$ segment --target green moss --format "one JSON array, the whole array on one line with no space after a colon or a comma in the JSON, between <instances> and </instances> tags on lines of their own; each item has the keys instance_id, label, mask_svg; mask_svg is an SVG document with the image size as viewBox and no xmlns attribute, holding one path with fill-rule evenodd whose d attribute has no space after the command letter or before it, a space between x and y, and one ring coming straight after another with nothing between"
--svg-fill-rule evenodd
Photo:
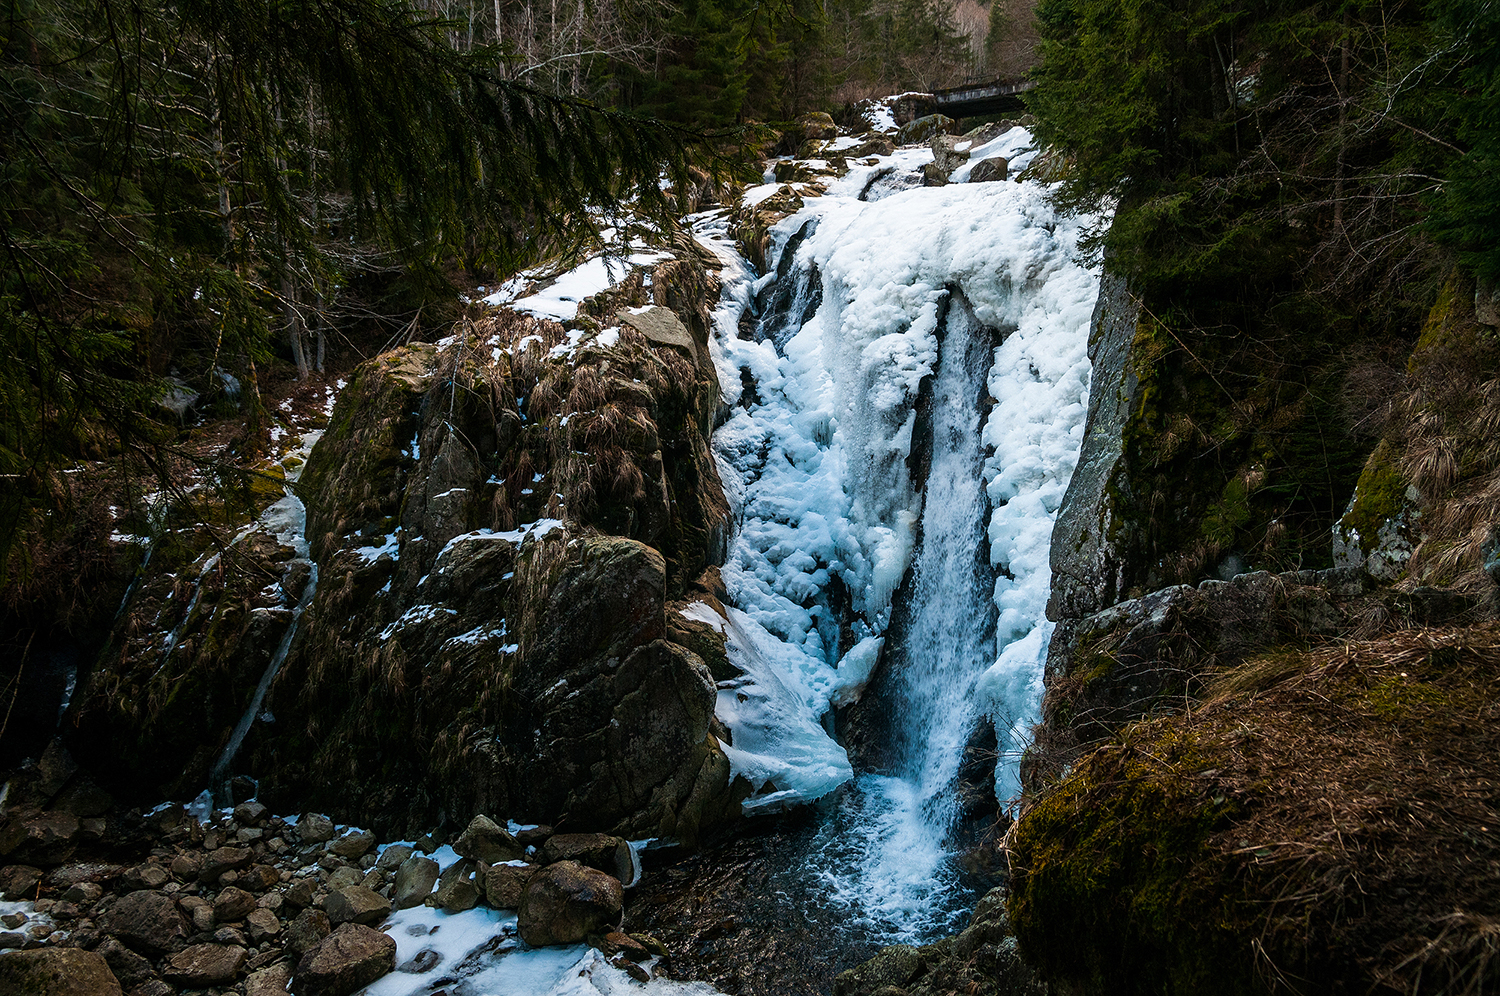
<instances>
[{"instance_id":1,"label":"green moss","mask_svg":"<svg viewBox=\"0 0 1500 996\"><path fill-rule=\"evenodd\" d=\"M1375 548L1382 526L1400 515L1407 505L1407 483L1394 462L1394 452L1390 444L1383 440L1368 459L1358 481L1353 502L1339 523L1347 530L1353 530L1358 537L1362 551L1367 555Z\"/></svg>"},{"instance_id":2,"label":"green moss","mask_svg":"<svg viewBox=\"0 0 1500 996\"><path fill-rule=\"evenodd\" d=\"M1050 978L1087 991L1184 994L1260 992L1250 954L1236 938L1244 917L1213 883L1207 841L1236 816L1237 806L1221 796L1205 797L1193 788L1193 776L1212 763L1184 731L1152 728L1150 734L1093 754L1027 812L1014 830L1009 916L1027 958Z\"/></svg>"}]
</instances>

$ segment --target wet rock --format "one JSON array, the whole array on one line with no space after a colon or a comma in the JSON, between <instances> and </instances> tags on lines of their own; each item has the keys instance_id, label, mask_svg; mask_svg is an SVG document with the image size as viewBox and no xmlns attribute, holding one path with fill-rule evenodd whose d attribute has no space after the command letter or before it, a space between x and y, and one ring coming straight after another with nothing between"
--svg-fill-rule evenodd
<instances>
[{"instance_id":1,"label":"wet rock","mask_svg":"<svg viewBox=\"0 0 1500 996\"><path fill-rule=\"evenodd\" d=\"M268 807L256 800L252 799L235 807L233 811L234 820L244 826L249 827L256 827L265 821L269 814Z\"/></svg>"},{"instance_id":2,"label":"wet rock","mask_svg":"<svg viewBox=\"0 0 1500 996\"><path fill-rule=\"evenodd\" d=\"M974 183L1002 181L1008 179L1008 161L1006 157L996 156L987 158L974 165L969 174L969 182Z\"/></svg>"},{"instance_id":3,"label":"wet rock","mask_svg":"<svg viewBox=\"0 0 1500 996\"><path fill-rule=\"evenodd\" d=\"M10 953L0 958L0 992L29 996L121 996L122 988L103 956L95 952L74 948L45 948L37 950Z\"/></svg>"},{"instance_id":4,"label":"wet rock","mask_svg":"<svg viewBox=\"0 0 1500 996\"><path fill-rule=\"evenodd\" d=\"M249 955L243 946L204 943L193 945L170 957L164 966L163 973L166 979L179 985L195 988L234 981Z\"/></svg>"},{"instance_id":5,"label":"wet rock","mask_svg":"<svg viewBox=\"0 0 1500 996\"><path fill-rule=\"evenodd\" d=\"M305 909L287 926L284 940L285 948L295 956L300 958L304 953L318 945L322 940L330 935L332 926L328 916L322 910Z\"/></svg>"},{"instance_id":6,"label":"wet rock","mask_svg":"<svg viewBox=\"0 0 1500 996\"><path fill-rule=\"evenodd\" d=\"M355 923L346 923L301 957L291 984L291 992L296 996L347 996L395 969L396 943L383 933Z\"/></svg>"},{"instance_id":7,"label":"wet rock","mask_svg":"<svg viewBox=\"0 0 1500 996\"><path fill-rule=\"evenodd\" d=\"M166 952L188 936L187 925L173 900L164 893L150 890L139 890L114 900L99 917L100 930L113 935L132 948L149 954Z\"/></svg>"},{"instance_id":8,"label":"wet rock","mask_svg":"<svg viewBox=\"0 0 1500 996\"><path fill-rule=\"evenodd\" d=\"M562 861L546 867L532 877L525 890L518 913L518 930L523 940L534 946L578 943L591 934L602 933L619 924L623 905L623 889L618 879L574 861Z\"/></svg>"},{"instance_id":9,"label":"wet rock","mask_svg":"<svg viewBox=\"0 0 1500 996\"><path fill-rule=\"evenodd\" d=\"M0 855L5 855L16 861L50 866L67 860L73 853L80 830L80 818L68 813L50 810L37 812L13 814L0 832Z\"/></svg>"},{"instance_id":10,"label":"wet rock","mask_svg":"<svg viewBox=\"0 0 1500 996\"><path fill-rule=\"evenodd\" d=\"M176 996L176 988L158 978L141 984L130 990L127 996Z\"/></svg>"},{"instance_id":11,"label":"wet rock","mask_svg":"<svg viewBox=\"0 0 1500 996\"><path fill-rule=\"evenodd\" d=\"M885 987L904 987L922 971L922 958L917 948L909 945L894 945L881 949L872 959L857 967L841 974L835 981L834 996L852 996L856 994L875 993Z\"/></svg>"},{"instance_id":12,"label":"wet rock","mask_svg":"<svg viewBox=\"0 0 1500 996\"><path fill-rule=\"evenodd\" d=\"M420 905L431 892L439 877L439 866L437 862L426 857L413 856L405 860L398 869L393 887L392 902L395 909L405 909Z\"/></svg>"},{"instance_id":13,"label":"wet rock","mask_svg":"<svg viewBox=\"0 0 1500 996\"><path fill-rule=\"evenodd\" d=\"M9 865L0 870L0 899L13 901L23 899L35 898L43 873L39 868L26 865Z\"/></svg>"},{"instance_id":14,"label":"wet rock","mask_svg":"<svg viewBox=\"0 0 1500 996\"><path fill-rule=\"evenodd\" d=\"M617 931L611 931L605 935L596 946L607 956L621 955L634 962L647 962L653 957L653 953L644 944L627 934Z\"/></svg>"},{"instance_id":15,"label":"wet rock","mask_svg":"<svg viewBox=\"0 0 1500 996\"><path fill-rule=\"evenodd\" d=\"M490 906L500 909L518 910L527 882L542 866L521 862L496 864L484 871L482 877L485 900Z\"/></svg>"},{"instance_id":16,"label":"wet rock","mask_svg":"<svg viewBox=\"0 0 1500 996\"><path fill-rule=\"evenodd\" d=\"M241 920L253 910L257 908L258 902L253 894L236 886L231 886L222 890L214 903L214 918L217 923L227 923Z\"/></svg>"},{"instance_id":17,"label":"wet rock","mask_svg":"<svg viewBox=\"0 0 1500 996\"><path fill-rule=\"evenodd\" d=\"M542 864L546 865L565 860L573 860L607 873L624 882L630 881L633 876L633 862L628 843L622 838L596 833L592 834L558 834L548 839L541 850Z\"/></svg>"},{"instance_id":18,"label":"wet rock","mask_svg":"<svg viewBox=\"0 0 1500 996\"><path fill-rule=\"evenodd\" d=\"M466 829L453 844L453 851L460 856L489 864L518 859L524 855L524 848L509 832L486 816L478 815L473 818Z\"/></svg>"},{"instance_id":19,"label":"wet rock","mask_svg":"<svg viewBox=\"0 0 1500 996\"><path fill-rule=\"evenodd\" d=\"M334 928L351 921L372 927L382 921L391 911L391 904L377 893L361 885L354 885L328 895L323 908Z\"/></svg>"}]
</instances>

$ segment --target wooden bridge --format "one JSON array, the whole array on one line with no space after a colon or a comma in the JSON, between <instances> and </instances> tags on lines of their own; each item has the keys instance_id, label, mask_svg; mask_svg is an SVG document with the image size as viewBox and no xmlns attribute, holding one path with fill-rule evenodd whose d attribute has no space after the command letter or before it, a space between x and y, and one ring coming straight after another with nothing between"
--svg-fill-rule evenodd
<instances>
[{"instance_id":1,"label":"wooden bridge","mask_svg":"<svg viewBox=\"0 0 1500 996\"><path fill-rule=\"evenodd\" d=\"M956 119L971 116L1020 112L1025 110L1021 95L1035 86L1033 81L993 80L979 83L969 83L956 87L933 91L932 106L934 111Z\"/></svg>"}]
</instances>

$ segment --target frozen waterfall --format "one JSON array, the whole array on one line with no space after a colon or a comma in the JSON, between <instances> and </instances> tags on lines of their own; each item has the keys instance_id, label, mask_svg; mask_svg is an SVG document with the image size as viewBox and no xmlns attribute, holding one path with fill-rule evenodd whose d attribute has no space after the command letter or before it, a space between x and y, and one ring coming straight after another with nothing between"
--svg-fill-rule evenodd
<instances>
[{"instance_id":1,"label":"frozen waterfall","mask_svg":"<svg viewBox=\"0 0 1500 996\"><path fill-rule=\"evenodd\" d=\"M1090 220L1058 214L1038 183L1002 182L924 188L870 183L873 167L859 167L773 229L765 277L754 276L728 243L723 219L702 218L698 235L724 258L725 291L715 321L714 360L732 413L715 435L715 452L739 525L723 574L732 605L724 619L703 604L690 611L721 626L743 678L721 684L718 711L733 733L730 761L755 787L747 812L827 797L838 801L806 869L854 919L891 938L923 939L952 926L941 898L953 882L950 833L956 814L953 787L966 742L981 719L993 723L999 746L994 785L1002 802L1017 795L1016 763L1038 711L1049 624L1045 620L1050 532L1082 441L1089 375L1086 338L1099 277L1076 261L1076 241ZM876 667L890 717L886 766L857 773L833 728L833 710L864 695ZM1023 170L1031 155L1029 134L1016 127L985 149ZM931 154L921 149L897 151L895 169L916 169Z\"/></svg>"}]
</instances>

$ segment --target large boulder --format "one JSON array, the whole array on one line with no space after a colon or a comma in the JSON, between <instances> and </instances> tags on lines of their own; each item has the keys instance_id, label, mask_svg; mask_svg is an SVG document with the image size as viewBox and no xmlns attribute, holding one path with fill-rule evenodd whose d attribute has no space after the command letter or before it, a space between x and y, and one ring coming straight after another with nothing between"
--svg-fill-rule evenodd
<instances>
[{"instance_id":1,"label":"large boulder","mask_svg":"<svg viewBox=\"0 0 1500 996\"><path fill-rule=\"evenodd\" d=\"M0 956L0 993L30 996L121 996L121 986L103 956L95 952L74 948L42 948L37 950L12 952Z\"/></svg>"},{"instance_id":2,"label":"large boulder","mask_svg":"<svg viewBox=\"0 0 1500 996\"><path fill-rule=\"evenodd\" d=\"M518 859L523 856L525 849L509 832L486 816L478 815L471 820L468 826L452 846L455 853L462 857L489 864Z\"/></svg>"},{"instance_id":3,"label":"large boulder","mask_svg":"<svg viewBox=\"0 0 1500 996\"><path fill-rule=\"evenodd\" d=\"M99 918L100 929L105 933L113 935L129 947L148 954L157 954L170 950L189 935L188 926L172 898L161 892L150 890L138 890L110 902Z\"/></svg>"},{"instance_id":4,"label":"large boulder","mask_svg":"<svg viewBox=\"0 0 1500 996\"><path fill-rule=\"evenodd\" d=\"M942 114L930 114L911 121L901 126L897 133L896 140L897 145L915 145L928 143L938 134L957 134L957 121Z\"/></svg>"},{"instance_id":5,"label":"large boulder","mask_svg":"<svg viewBox=\"0 0 1500 996\"><path fill-rule=\"evenodd\" d=\"M1008 159L999 155L982 160L974 165L970 171L969 182L974 183L1003 181L1008 178Z\"/></svg>"},{"instance_id":6,"label":"large boulder","mask_svg":"<svg viewBox=\"0 0 1500 996\"><path fill-rule=\"evenodd\" d=\"M165 964L163 974L170 981L184 987L196 988L233 982L248 958L247 950L242 946L211 943L200 943L188 947L169 958Z\"/></svg>"},{"instance_id":7,"label":"large boulder","mask_svg":"<svg viewBox=\"0 0 1500 996\"><path fill-rule=\"evenodd\" d=\"M563 861L545 867L530 879L523 895L518 913L518 930L523 940L534 946L579 943L589 936L619 924L623 908L623 889L618 879L574 861Z\"/></svg>"},{"instance_id":8,"label":"large boulder","mask_svg":"<svg viewBox=\"0 0 1500 996\"><path fill-rule=\"evenodd\" d=\"M396 965L396 942L385 934L360 924L346 923L301 957L289 989L296 996L348 996L392 971Z\"/></svg>"},{"instance_id":9,"label":"large boulder","mask_svg":"<svg viewBox=\"0 0 1500 996\"><path fill-rule=\"evenodd\" d=\"M378 925L391 911L391 903L373 890L362 885L355 885L329 894L324 903L324 909L332 925L336 927L348 922L353 922L369 926Z\"/></svg>"},{"instance_id":10,"label":"large boulder","mask_svg":"<svg viewBox=\"0 0 1500 996\"><path fill-rule=\"evenodd\" d=\"M967 149L958 149L961 140L954 135L943 133L932 136L929 144L934 156L934 163L939 171L946 177L969 160L970 154Z\"/></svg>"},{"instance_id":11,"label":"large boulder","mask_svg":"<svg viewBox=\"0 0 1500 996\"><path fill-rule=\"evenodd\" d=\"M438 881L440 866L435 860L418 855L413 855L405 860L397 870L391 895L393 907L398 910L405 909L421 905Z\"/></svg>"},{"instance_id":12,"label":"large boulder","mask_svg":"<svg viewBox=\"0 0 1500 996\"><path fill-rule=\"evenodd\" d=\"M611 875L627 883L633 879L633 858L628 844L624 839L603 834L557 834L550 837L542 847L540 856L544 865L566 860L573 860Z\"/></svg>"}]
</instances>

